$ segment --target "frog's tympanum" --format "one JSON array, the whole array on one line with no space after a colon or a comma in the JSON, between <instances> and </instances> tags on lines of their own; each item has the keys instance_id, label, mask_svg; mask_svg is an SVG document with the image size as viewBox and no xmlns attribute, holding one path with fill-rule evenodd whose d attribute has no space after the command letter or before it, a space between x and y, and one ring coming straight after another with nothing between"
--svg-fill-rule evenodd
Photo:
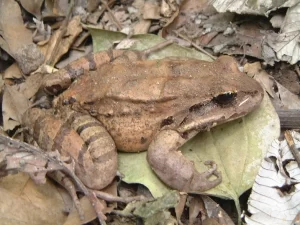
<instances>
[{"instance_id":1,"label":"frog's tympanum","mask_svg":"<svg viewBox=\"0 0 300 225\"><path fill-rule=\"evenodd\" d=\"M55 109L51 110L31 109L24 115L24 123L27 127L31 127L31 132L41 147L48 150L58 150L64 155L70 155L76 163L75 172L88 187L99 189L109 184L115 176L117 169L117 158L116 149L126 152L136 152L148 150L147 157L150 166L161 180L171 187L183 191L205 191L219 184L222 180L221 173L217 171L215 163L211 162L212 168L203 173L198 172L191 161L187 160L177 149L200 131L208 130L212 127L241 117L258 107L263 97L263 90L257 82L239 71L235 60L228 56L223 56L213 62L209 62L188 58L168 58L157 60L140 60L140 52L114 50L106 52L102 52L77 60L69 66L46 78L45 89L49 92L55 93L70 86L55 99ZM75 78L79 79L72 83Z\"/></svg>"}]
</instances>

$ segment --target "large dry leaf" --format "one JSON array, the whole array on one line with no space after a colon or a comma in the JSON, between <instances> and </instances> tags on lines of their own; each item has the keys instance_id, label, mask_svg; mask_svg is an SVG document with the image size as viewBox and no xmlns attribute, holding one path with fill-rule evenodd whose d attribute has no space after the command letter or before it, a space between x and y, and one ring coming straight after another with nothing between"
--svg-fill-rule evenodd
<instances>
[{"instance_id":1,"label":"large dry leaf","mask_svg":"<svg viewBox=\"0 0 300 225\"><path fill-rule=\"evenodd\" d=\"M266 225L271 224L290 225L300 210L299 201L300 203L300 169L291 152L286 141L275 140L270 147L264 160L263 160L254 184L252 190L248 203L248 209L251 215L252 216L246 216L246 221L248 225L264 224ZM293 135L296 146L296 148L300 148L300 141L299 143L300 134L293 131Z\"/></svg>"},{"instance_id":2,"label":"large dry leaf","mask_svg":"<svg viewBox=\"0 0 300 225\"><path fill-rule=\"evenodd\" d=\"M2 178L0 184L0 194L1 198L0 205L0 216L1 224L10 225L22 224L23 225L38 225L43 224L47 225L58 224L62 224L66 218L64 211L67 201L70 207L71 200L67 193L63 190L57 187L50 182L48 182L44 185L35 185L31 179L26 174L19 173L19 174Z\"/></svg>"},{"instance_id":3,"label":"large dry leaf","mask_svg":"<svg viewBox=\"0 0 300 225\"><path fill-rule=\"evenodd\" d=\"M25 28L23 20L21 14L20 8L17 2L15 1L7 0L3 0L1 1L0 10L0 21L1 35L7 43L9 47L10 52L7 52L11 55L13 55L15 51L23 45L26 44L32 43L32 36L31 31ZM20 34L22 34L22 38L20 38Z\"/></svg>"}]
</instances>

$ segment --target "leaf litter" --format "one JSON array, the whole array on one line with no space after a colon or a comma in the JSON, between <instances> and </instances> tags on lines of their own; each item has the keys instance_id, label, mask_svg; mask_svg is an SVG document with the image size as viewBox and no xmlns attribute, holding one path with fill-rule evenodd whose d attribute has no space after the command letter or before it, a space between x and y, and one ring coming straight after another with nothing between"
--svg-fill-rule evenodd
<instances>
[{"instance_id":1,"label":"leaf litter","mask_svg":"<svg viewBox=\"0 0 300 225\"><path fill-rule=\"evenodd\" d=\"M38 19L34 22L25 18L27 29L25 29L24 22L20 20L21 14L14 1L4 1L0 4L10 4L14 10L14 14L18 16L16 20L10 20L9 14L2 14L0 25L3 33L0 38L1 47L16 61L21 70L21 74L15 79L14 73L5 79L6 84L17 83L40 65L42 61L54 66L61 58L68 59L68 52L77 52L81 55L89 54L90 50L85 50L92 45L85 29L88 28L92 35L94 50L103 50L114 46L116 42L123 41L122 48L145 49L152 45L153 36L132 36L135 34L156 33L160 32L162 37L175 40L184 45L189 46L215 54L233 54L239 56L241 64L251 62L249 56L263 62L256 75L270 65L283 61L293 64L299 60L298 48L299 48L297 23L298 15L298 1L286 1L285 3L258 8L255 14L272 15L263 19L253 16L249 20L232 12L242 13L245 6L232 1L231 7L227 7L232 13L219 14L209 3L190 0L178 5L174 1L150 2L139 0L115 5L114 1L102 2L98 8L100 2L87 1L87 5L74 5L73 10L74 14L80 15L80 19L71 16L69 6L65 4L50 4L47 0L43 6L40 1L20 1L22 12L28 11ZM219 190L212 190L211 194L235 199L235 203L238 207L238 197L246 190L251 187L257 170L247 174L251 170L251 166L258 165L264 154L266 147L278 133L278 122L273 110L268 109L269 123L263 128L247 128L254 131L260 130L263 144L260 148L247 146L257 155L248 162L249 157L247 147L239 147L245 161L240 165L246 173L234 174L228 173L230 166L224 166L226 176L224 184ZM9 130L14 130L18 124L19 116L32 104L34 95L38 90L39 82L42 78L38 76L30 81L25 77L27 84L13 89L13 94L6 90L2 106L5 127ZM152 179L138 173L135 179L132 170L125 171L122 162L123 155L120 155L121 161L120 169L125 175L126 182L141 183L147 186L155 197L161 196L169 191ZM260 80L265 80L268 92L280 102L281 107L298 101L296 94L292 97L290 92L282 88L279 83L270 82L269 75L263 75ZM219 137L214 134L201 134L205 140L224 140L225 145L214 146L210 149L222 149L226 148L231 139L226 140L224 136ZM191 158L195 159L194 153L199 151L199 146L204 146L200 137L187 144L185 152L192 150ZM138 154L137 161L132 160L135 155L126 155L125 160L141 167L148 164L142 160L144 154ZM24 31L25 36L20 39L18 35L11 32L13 21L18 27L15 31ZM25 163L19 160L15 161L8 157L10 169ZM212 159L211 152L208 148L202 156L199 166L207 158ZM173 49L168 47L162 55L157 57L162 57L174 55ZM180 50L175 54L193 57L185 51ZM210 210L189 217L196 219L198 215L210 214ZM42 181L45 175L41 172L36 179ZM275 11L281 7L289 7L287 11ZM292 91L298 95L300 89L296 87ZM32 28L36 30L35 38L30 37L33 32ZM0 59L7 59L6 55L0 53ZM209 57L192 53L198 58ZM84 25L81 30L82 23L95 25L93 27ZM251 117L255 118L262 117L255 113ZM35 166L44 166L38 162L34 161ZM215 220L222 224L222 217ZM280 30L273 29L270 25L269 19L273 26ZM146 183L138 179L145 177ZM124 34L114 32L121 30ZM227 159L238 157L232 155ZM218 2L213 0L214 6ZM19 47L24 43L26 47ZM78 217L77 224L81 223ZM273 128L268 131L266 127ZM273 87L279 87L278 91ZM268 138L264 134L269 133ZM296 104L294 108L299 109ZM67 19L62 22L65 16ZM35 44L39 45L38 49Z\"/></svg>"}]
</instances>

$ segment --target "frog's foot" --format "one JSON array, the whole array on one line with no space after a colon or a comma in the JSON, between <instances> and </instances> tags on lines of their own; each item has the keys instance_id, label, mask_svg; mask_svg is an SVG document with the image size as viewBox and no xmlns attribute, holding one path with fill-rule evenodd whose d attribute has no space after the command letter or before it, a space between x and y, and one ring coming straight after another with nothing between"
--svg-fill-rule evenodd
<instances>
[{"instance_id":1,"label":"frog's foot","mask_svg":"<svg viewBox=\"0 0 300 225\"><path fill-rule=\"evenodd\" d=\"M202 173L200 173L194 174L194 177L192 178L188 188L188 190L199 190L203 191L208 190L216 186L222 182L222 176L221 172L217 171L217 164L213 161L207 161L203 164L208 165L212 167L206 171ZM213 176L217 177L216 178L216 179L211 180L210 178Z\"/></svg>"},{"instance_id":2,"label":"frog's foot","mask_svg":"<svg viewBox=\"0 0 300 225\"><path fill-rule=\"evenodd\" d=\"M211 168L206 171L200 174L196 169L193 163L184 157L181 152L176 150L187 140L182 138L178 132L171 130L163 130L154 138L149 147L148 152L147 158L150 165L160 179L169 186L175 189L182 191L205 191L210 189L220 184L222 180L221 173L217 171L217 167L215 163L211 161L205 162L206 165L211 165ZM208 179L212 176L216 176L216 179Z\"/></svg>"}]
</instances>

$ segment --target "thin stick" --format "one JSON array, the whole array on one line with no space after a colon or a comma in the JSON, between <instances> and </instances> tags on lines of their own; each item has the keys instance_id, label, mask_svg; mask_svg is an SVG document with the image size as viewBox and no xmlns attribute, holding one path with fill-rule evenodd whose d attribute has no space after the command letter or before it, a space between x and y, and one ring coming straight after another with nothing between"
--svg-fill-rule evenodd
<instances>
[{"instance_id":1,"label":"thin stick","mask_svg":"<svg viewBox=\"0 0 300 225\"><path fill-rule=\"evenodd\" d=\"M179 37L189 42L190 42L191 45L201 52L207 55L211 58L215 60L217 58L209 53L200 46L195 43L187 37L183 35L178 32L174 31L175 34Z\"/></svg>"},{"instance_id":2,"label":"thin stick","mask_svg":"<svg viewBox=\"0 0 300 225\"><path fill-rule=\"evenodd\" d=\"M294 140L292 136L291 131L285 131L284 134L286 140L289 146L290 150L296 161L299 167L300 167L300 154L296 147L295 146Z\"/></svg>"},{"instance_id":3,"label":"thin stick","mask_svg":"<svg viewBox=\"0 0 300 225\"><path fill-rule=\"evenodd\" d=\"M108 13L108 14L114 23L117 27L119 31L122 30L122 26L114 15L109 7L105 1L101 0L101 2L105 7Z\"/></svg>"}]
</instances>

